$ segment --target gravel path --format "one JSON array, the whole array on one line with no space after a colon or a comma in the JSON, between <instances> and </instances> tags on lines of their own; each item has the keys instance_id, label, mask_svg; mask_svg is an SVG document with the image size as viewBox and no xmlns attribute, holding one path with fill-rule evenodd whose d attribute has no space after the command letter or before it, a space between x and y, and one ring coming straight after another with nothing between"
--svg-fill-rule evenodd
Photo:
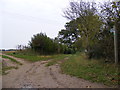
<instances>
[{"instance_id":1,"label":"gravel path","mask_svg":"<svg viewBox=\"0 0 120 90\"><path fill-rule=\"evenodd\" d=\"M7 75L3 75L2 80L2 87L5 88L106 88L108 87L102 84L94 83L78 78L69 76L70 75L61 74L61 70L60 69L59 64L58 64L51 66L47 67L45 66L48 61L40 61L32 63L25 61L22 59L16 58L12 56L9 56L13 58L14 58L20 62L24 64L20 66L21 65L17 66L20 68L16 69L12 69ZM7 61L6 63L8 63Z\"/></svg>"}]
</instances>

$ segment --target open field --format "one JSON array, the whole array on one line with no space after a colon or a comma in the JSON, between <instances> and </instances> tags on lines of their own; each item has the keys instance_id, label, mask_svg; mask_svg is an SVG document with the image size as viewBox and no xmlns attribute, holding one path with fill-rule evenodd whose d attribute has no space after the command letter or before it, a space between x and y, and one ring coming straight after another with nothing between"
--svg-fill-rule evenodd
<instances>
[{"instance_id":1,"label":"open field","mask_svg":"<svg viewBox=\"0 0 120 90\"><path fill-rule=\"evenodd\" d=\"M17 58L10 56L8 57L11 57L17 60L17 61L24 62L23 65L19 65L17 69L10 69L8 74L3 75L3 81L2 79L3 84L3 88L107 88L109 87L105 85L100 83L95 83L79 78L74 77L69 75L63 74L62 73L61 68L60 70L60 65L58 64L53 64L52 66L46 67L46 63L47 65L50 60L40 61L42 60L35 62L29 62L26 60L22 60L24 59ZM10 62L5 62L8 64L10 64Z\"/></svg>"},{"instance_id":2,"label":"open field","mask_svg":"<svg viewBox=\"0 0 120 90\"><path fill-rule=\"evenodd\" d=\"M86 0L51 0L53 1L39 0L2 0L2 12L0 12L4 19L2 30L4 34L2 36L3 39L0 46L0 81L2 78L2 88L22 88L20 89L28 88L92 88L101 88L105 89L107 88L120 89L120 52L119 54L120 48L120 0L105 0L107 1L99 0L92 0L94 1Z\"/></svg>"},{"instance_id":3,"label":"open field","mask_svg":"<svg viewBox=\"0 0 120 90\"><path fill-rule=\"evenodd\" d=\"M118 85L119 76L118 75L118 67L113 64L109 63L103 63L103 61L99 60L88 60L85 55L86 54L81 53L66 55L54 55L44 56L40 56L36 55L38 56L32 55L34 56L25 55L21 53L17 53L15 54L11 53L7 53L7 54L20 58L26 59L28 62L28 60L34 62L32 61L36 62L34 61L40 61L49 60L49 62L47 62L45 66L49 66L48 67L56 64L60 64L60 65L62 72L62 73L66 74L87 80L94 82L100 83L104 84L108 86L114 86L114 87Z\"/></svg>"},{"instance_id":4,"label":"open field","mask_svg":"<svg viewBox=\"0 0 120 90\"><path fill-rule=\"evenodd\" d=\"M15 56L15 57L24 59L32 62L41 61L45 60L54 59L54 61L59 60L59 59L63 59L69 55L60 54L56 55L37 55L33 54L32 56L32 54L28 54L17 52L5 52L5 54ZM55 60L55 59L56 59L57 60ZM52 62L53 62L53 61L52 60Z\"/></svg>"}]
</instances>

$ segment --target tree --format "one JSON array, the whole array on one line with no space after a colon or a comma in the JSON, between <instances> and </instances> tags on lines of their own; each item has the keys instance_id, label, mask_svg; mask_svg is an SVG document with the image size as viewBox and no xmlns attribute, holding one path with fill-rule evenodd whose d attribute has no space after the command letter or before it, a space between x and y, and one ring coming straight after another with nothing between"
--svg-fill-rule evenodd
<instances>
[{"instance_id":1,"label":"tree","mask_svg":"<svg viewBox=\"0 0 120 90\"><path fill-rule=\"evenodd\" d=\"M24 50L24 46L22 45L17 45L16 48L17 49L21 51L23 48Z\"/></svg>"},{"instance_id":2,"label":"tree","mask_svg":"<svg viewBox=\"0 0 120 90\"><path fill-rule=\"evenodd\" d=\"M102 21L101 21L99 16L97 14L97 9L95 7L96 4L93 2L85 2L81 1L77 2L73 1L74 2L70 2L70 7L65 10L64 13L65 17L68 19L72 21L76 21L75 22L77 25L78 29L80 33L80 35L79 33L80 37L83 41L83 45L89 53L90 50L90 48L96 41L96 35L99 33L101 25L102 25Z\"/></svg>"},{"instance_id":3,"label":"tree","mask_svg":"<svg viewBox=\"0 0 120 90\"><path fill-rule=\"evenodd\" d=\"M114 25L115 27L116 31L115 29L116 34L114 34L118 37L114 40L117 42L119 43L117 43L116 43L113 49L112 47L111 49L107 51L110 51L114 49L114 48L118 48L116 47L119 46L120 46L119 44L120 43L119 39L120 29L119 31L120 27L119 29L120 22L119 24L120 20L120 1L116 2L112 1L114 2L107 2L102 5L101 6L102 9L101 12L102 19L104 20L106 27L106 29L107 27L109 31L112 27L113 28ZM118 50L119 52L120 48L120 47L118 47L119 48L114 51L117 53L116 50ZM114 42L108 41L111 42L111 45L114 45L113 43ZM113 54L109 54L112 56L113 56ZM118 57L120 55L119 53Z\"/></svg>"},{"instance_id":4,"label":"tree","mask_svg":"<svg viewBox=\"0 0 120 90\"><path fill-rule=\"evenodd\" d=\"M67 23L66 22L65 29L63 29L60 31L59 32L58 37L60 42L67 45L68 47L72 47L72 46L74 43L79 37L79 32L78 27L75 21L73 20L71 21Z\"/></svg>"},{"instance_id":5,"label":"tree","mask_svg":"<svg viewBox=\"0 0 120 90\"><path fill-rule=\"evenodd\" d=\"M96 8L96 3L92 2L84 2L81 0L79 1L75 2L77 1L71 1L70 3L70 7L66 8L66 10L64 12L64 17L70 20L75 20L75 19L80 17L84 20L86 21L85 17L82 16L87 16L91 14L94 15L95 14L97 9Z\"/></svg>"},{"instance_id":6,"label":"tree","mask_svg":"<svg viewBox=\"0 0 120 90\"><path fill-rule=\"evenodd\" d=\"M29 44L31 48L31 49L40 54L50 54L59 53L63 53L64 51L64 47L61 43L60 45L58 41L57 42L57 37L56 39L52 39L48 37L46 36L48 35L41 33L39 33L37 34L32 37L30 42L29 43Z\"/></svg>"},{"instance_id":7,"label":"tree","mask_svg":"<svg viewBox=\"0 0 120 90\"><path fill-rule=\"evenodd\" d=\"M47 54L54 53L56 48L55 46L54 48L55 45L53 41L53 40L46 36L46 34L40 33L35 35L31 38L31 42L29 42L29 46L30 45L32 49L41 54Z\"/></svg>"}]
</instances>

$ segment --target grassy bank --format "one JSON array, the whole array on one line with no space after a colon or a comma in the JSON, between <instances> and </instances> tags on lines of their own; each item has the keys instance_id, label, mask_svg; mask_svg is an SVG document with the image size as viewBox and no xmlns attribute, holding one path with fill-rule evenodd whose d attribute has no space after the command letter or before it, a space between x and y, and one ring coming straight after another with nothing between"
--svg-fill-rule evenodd
<instances>
[{"instance_id":1,"label":"grassy bank","mask_svg":"<svg viewBox=\"0 0 120 90\"><path fill-rule=\"evenodd\" d=\"M110 86L114 86L118 85L118 67L113 64L107 63L105 63L101 60L88 60L85 55L86 54L78 54L74 55L63 63L61 64L61 68L63 72L63 73L67 74L81 78L92 81L93 82L103 83L104 84Z\"/></svg>"},{"instance_id":2,"label":"grassy bank","mask_svg":"<svg viewBox=\"0 0 120 90\"><path fill-rule=\"evenodd\" d=\"M2 75L5 75L9 73L6 71L13 69L18 69L18 67L11 66L7 67L9 66L6 66L2 67Z\"/></svg>"},{"instance_id":3,"label":"grassy bank","mask_svg":"<svg viewBox=\"0 0 120 90\"><path fill-rule=\"evenodd\" d=\"M18 69L18 67L12 66L5 66L1 63L0 62L1 67L0 68L0 75L5 75L9 73L6 71L13 69ZM10 57L4 55L0 55L0 58L5 58L11 60L11 61L21 65L23 64Z\"/></svg>"},{"instance_id":4,"label":"grassy bank","mask_svg":"<svg viewBox=\"0 0 120 90\"><path fill-rule=\"evenodd\" d=\"M0 56L0 75L2 75L2 56Z\"/></svg>"},{"instance_id":5,"label":"grassy bank","mask_svg":"<svg viewBox=\"0 0 120 90\"><path fill-rule=\"evenodd\" d=\"M5 58L11 60L11 61L16 63L20 65L21 65L23 64L14 59L10 57L3 55L2 54L2 58Z\"/></svg>"}]
</instances>

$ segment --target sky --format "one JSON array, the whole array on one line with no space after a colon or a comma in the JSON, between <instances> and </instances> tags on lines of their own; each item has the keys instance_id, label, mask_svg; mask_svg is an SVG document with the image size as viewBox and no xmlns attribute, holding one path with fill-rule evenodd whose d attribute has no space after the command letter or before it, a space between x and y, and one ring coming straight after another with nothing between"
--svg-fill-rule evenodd
<instances>
[{"instance_id":1,"label":"sky","mask_svg":"<svg viewBox=\"0 0 120 90\"><path fill-rule=\"evenodd\" d=\"M0 0L0 49L11 49L16 48L16 46L20 44L23 45L28 45L29 40L30 41L32 36L36 34L41 32L46 33L47 36L51 38L55 38L58 34L59 31L64 28L65 23L69 21L67 19L63 17L63 10L69 5L69 1L71 0ZM103 0L99 0L97 1L101 1Z\"/></svg>"}]
</instances>

